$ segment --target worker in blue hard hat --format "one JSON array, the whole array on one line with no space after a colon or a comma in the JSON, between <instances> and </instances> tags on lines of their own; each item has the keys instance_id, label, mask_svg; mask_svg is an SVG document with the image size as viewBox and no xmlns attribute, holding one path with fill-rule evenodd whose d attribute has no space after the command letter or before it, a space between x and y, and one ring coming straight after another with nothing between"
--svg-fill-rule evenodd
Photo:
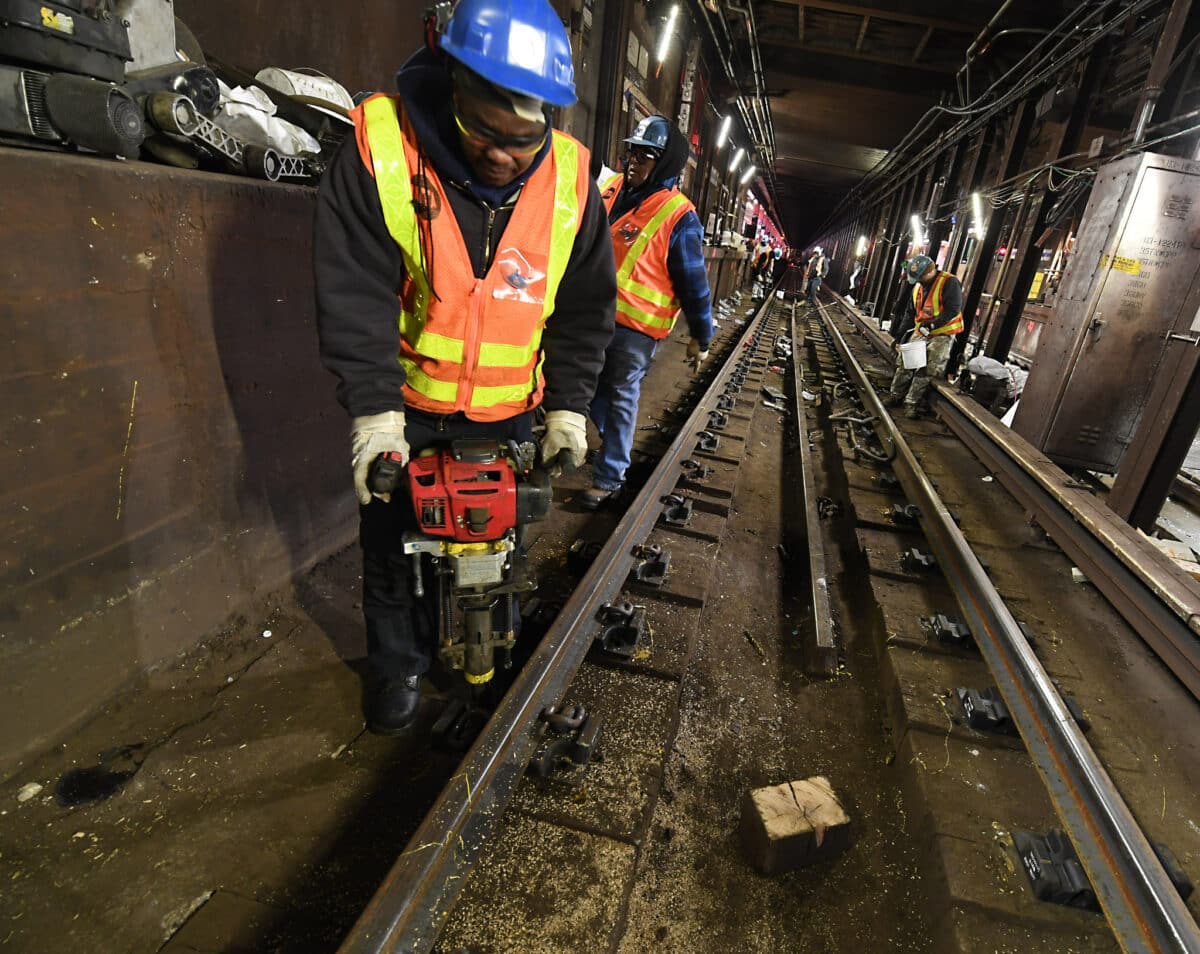
<instances>
[{"instance_id":1,"label":"worker in blue hard hat","mask_svg":"<svg viewBox=\"0 0 1200 954\"><path fill-rule=\"evenodd\" d=\"M552 109L576 101L569 41L562 22L546 0L460 0L443 31L429 30L429 43L398 71L395 94L371 96L352 112L355 130L326 171L318 194L314 250L318 323L323 361L338 379L337 397L351 416L351 470L360 508L364 612L372 677L366 712L370 729L392 735L412 726L418 711L421 679L430 666L436 608L416 599L401 535L417 527L409 500L374 496L366 484L370 466L383 453L408 456L457 439L530 440L537 407L545 410L544 461L584 463L587 413L613 327L616 284L604 205L591 178L587 148L551 127Z\"/></svg>"},{"instance_id":2,"label":"worker in blue hard hat","mask_svg":"<svg viewBox=\"0 0 1200 954\"><path fill-rule=\"evenodd\" d=\"M665 116L651 116L641 121L625 141L624 171L604 183L602 195L607 211L617 271L618 297L615 333L606 353L604 366L590 413L603 442L593 462L592 486L578 498L585 509L600 509L622 488L631 459L642 381L652 362L659 342L670 335L680 314L685 317L689 335L686 357L695 372L706 359L713 330L710 289L703 254L703 230L693 203L677 187L688 156L687 140Z\"/></svg>"},{"instance_id":3,"label":"worker in blue hard hat","mask_svg":"<svg viewBox=\"0 0 1200 954\"><path fill-rule=\"evenodd\" d=\"M894 336L899 345L920 339L925 342L924 365L914 368L905 367L903 352L898 354L892 384L884 405L890 407L904 405L906 418L915 419L922 413L931 381L945 374L955 337L963 330L962 305L962 287L957 277L941 270L929 256L917 253L903 262L902 273L912 291Z\"/></svg>"}]
</instances>

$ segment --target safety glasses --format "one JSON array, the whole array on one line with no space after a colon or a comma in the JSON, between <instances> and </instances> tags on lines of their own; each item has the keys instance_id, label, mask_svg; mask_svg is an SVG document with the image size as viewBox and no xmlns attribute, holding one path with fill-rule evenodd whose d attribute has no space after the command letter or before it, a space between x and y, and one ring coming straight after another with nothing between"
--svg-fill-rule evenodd
<instances>
[{"instance_id":1,"label":"safety glasses","mask_svg":"<svg viewBox=\"0 0 1200 954\"><path fill-rule=\"evenodd\" d=\"M638 147L634 146L629 148L626 153L627 161L643 164L647 164L659 158L659 153L643 147Z\"/></svg>"},{"instance_id":2,"label":"safety glasses","mask_svg":"<svg viewBox=\"0 0 1200 954\"><path fill-rule=\"evenodd\" d=\"M516 158L525 158L536 155L542 148L548 136L548 128L537 134L526 136L504 136L462 115L456 106L453 110L455 122L460 132L466 140L479 147L492 146Z\"/></svg>"}]
</instances>

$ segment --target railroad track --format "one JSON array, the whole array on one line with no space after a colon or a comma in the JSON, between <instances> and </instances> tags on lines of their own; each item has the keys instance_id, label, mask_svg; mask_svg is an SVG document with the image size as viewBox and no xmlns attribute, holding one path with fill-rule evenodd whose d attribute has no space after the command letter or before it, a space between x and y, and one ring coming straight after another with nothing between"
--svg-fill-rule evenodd
<instances>
[{"instance_id":1,"label":"railroad track","mask_svg":"<svg viewBox=\"0 0 1200 954\"><path fill-rule=\"evenodd\" d=\"M992 675L1029 754L1084 867L1119 945L1126 951L1200 951L1200 930L1144 833L1033 649L1006 600L1002 597L898 427L880 401L867 372L839 325L854 328L843 314L835 321L828 305L821 304L819 332L860 399L862 410L834 415L846 424L855 457L890 466L908 502L916 508L908 514L914 517ZM858 321L859 329L876 352L880 351L883 337ZM865 435L872 430L877 446Z\"/></svg>"},{"instance_id":2,"label":"railroad track","mask_svg":"<svg viewBox=\"0 0 1200 954\"><path fill-rule=\"evenodd\" d=\"M704 479L690 462L708 460L736 467L741 455L713 448L714 429L723 431L743 387L751 388L750 399L757 403L752 381L760 377L773 343L772 333L784 307L773 295L749 318L716 371L637 496L595 556L532 655L453 774L384 881L340 947L343 954L391 951L427 951L432 949L467 876L496 831L505 810L545 730L543 713L563 703L573 680L592 648L606 606L617 603L634 569L644 558L641 546L662 519L671 494L689 501L689 491L703 489Z\"/></svg>"}]
</instances>

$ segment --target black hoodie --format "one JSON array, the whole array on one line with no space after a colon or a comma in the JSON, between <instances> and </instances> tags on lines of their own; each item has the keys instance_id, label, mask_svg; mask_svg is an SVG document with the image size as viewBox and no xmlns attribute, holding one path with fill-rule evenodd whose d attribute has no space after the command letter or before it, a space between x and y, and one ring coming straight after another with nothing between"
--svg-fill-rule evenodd
<instances>
[{"instance_id":1,"label":"black hoodie","mask_svg":"<svg viewBox=\"0 0 1200 954\"><path fill-rule=\"evenodd\" d=\"M403 409L404 372L399 363L398 296L405 274L399 248L387 230L374 179L361 162L354 136L349 136L325 173L318 194L313 245L318 325L323 363L339 379L337 398L353 417ZM590 187L581 227L542 338L546 384L543 402L547 410L568 410L586 414L613 330L616 289L611 243L603 205L594 182ZM397 76L397 88L424 155L441 178L477 277L484 277L511 215L518 189L543 160L549 144L522 177L508 187L494 190L473 182L451 118L448 69L437 55L423 50L411 58ZM435 284L449 279L437 270L436 251L433 264Z\"/></svg>"}]
</instances>

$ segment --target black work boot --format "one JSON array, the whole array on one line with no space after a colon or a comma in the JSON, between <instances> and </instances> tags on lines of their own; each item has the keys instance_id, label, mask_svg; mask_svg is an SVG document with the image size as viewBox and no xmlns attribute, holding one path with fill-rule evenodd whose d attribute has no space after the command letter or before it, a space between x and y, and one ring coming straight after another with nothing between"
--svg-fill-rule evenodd
<instances>
[{"instance_id":1,"label":"black work boot","mask_svg":"<svg viewBox=\"0 0 1200 954\"><path fill-rule=\"evenodd\" d=\"M416 720L420 698L420 674L406 677L385 679L375 689L368 704L367 719L368 729L375 734L389 736L401 734L413 725Z\"/></svg>"}]
</instances>

